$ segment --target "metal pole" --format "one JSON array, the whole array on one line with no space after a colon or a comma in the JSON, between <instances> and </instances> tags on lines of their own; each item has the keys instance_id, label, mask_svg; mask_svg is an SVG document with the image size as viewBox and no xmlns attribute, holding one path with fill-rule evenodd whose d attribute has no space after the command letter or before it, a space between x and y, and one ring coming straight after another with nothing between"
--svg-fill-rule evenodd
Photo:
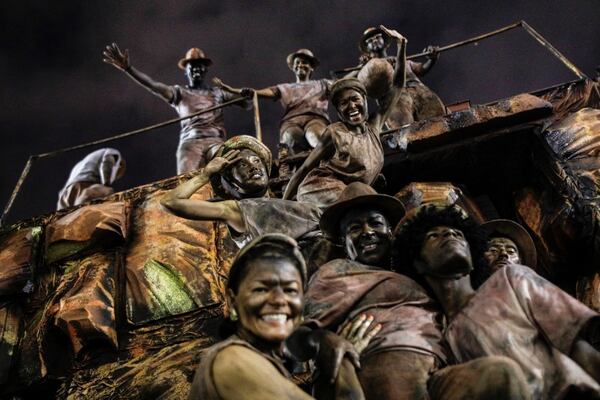
<instances>
[{"instance_id":1,"label":"metal pole","mask_svg":"<svg viewBox=\"0 0 600 400\"><path fill-rule=\"evenodd\" d=\"M0 218L0 227L4 224L5 219L11 209L16 198L24 182L30 171L33 161L43 158L50 158L60 154L93 146L113 141L127 137L151 131L155 129L179 122L186 119L192 118L201 114L219 109L246 100L243 96L215 106L204 109L184 117L176 118L135 130L122 133L111 137L77 145L49 152L34 155L30 155L11 195ZM260 124L258 126L257 134L260 134Z\"/></svg>"},{"instance_id":2,"label":"metal pole","mask_svg":"<svg viewBox=\"0 0 600 400\"><path fill-rule=\"evenodd\" d=\"M262 137L262 132L260 120L259 104L258 100L258 96L256 91L252 91L254 92L252 102L253 102L254 116L254 121L256 138L262 143L263 142Z\"/></svg>"},{"instance_id":3,"label":"metal pole","mask_svg":"<svg viewBox=\"0 0 600 400\"><path fill-rule=\"evenodd\" d=\"M32 161L38 157L36 156L29 156L29 157L24 167L15 187L8 201L0 218L0 226L4 226L4 221L6 216L10 210L24 182L30 171L32 165Z\"/></svg>"},{"instance_id":4,"label":"metal pole","mask_svg":"<svg viewBox=\"0 0 600 400\"><path fill-rule=\"evenodd\" d=\"M481 35L448 45L439 48L437 52L442 52L486 39L504 32L515 28L521 26L522 21L520 21L515 23ZM353 67L334 71L333 72L334 74L345 73L360 70L363 65ZM422 52L420 53L411 55L407 57L407 60L418 58L430 54L430 52Z\"/></svg>"},{"instance_id":5,"label":"metal pole","mask_svg":"<svg viewBox=\"0 0 600 400\"><path fill-rule=\"evenodd\" d=\"M577 76L581 79L590 79L580 70L568 59L550 43L540 34L533 28L524 21L520 21L521 26L525 29L526 32L530 35L544 47L548 50L566 66L570 70Z\"/></svg>"}]
</instances>

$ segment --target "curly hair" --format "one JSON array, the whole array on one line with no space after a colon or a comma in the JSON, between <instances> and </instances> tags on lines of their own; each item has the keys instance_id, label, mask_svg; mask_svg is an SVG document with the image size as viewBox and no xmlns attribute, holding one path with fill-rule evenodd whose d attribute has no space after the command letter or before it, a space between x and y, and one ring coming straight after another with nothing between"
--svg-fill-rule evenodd
<instances>
[{"instance_id":1,"label":"curly hair","mask_svg":"<svg viewBox=\"0 0 600 400\"><path fill-rule=\"evenodd\" d=\"M423 207L412 217L400 222L395 230L395 237L393 257L394 257L394 265L400 266L399 271L413 277L419 276L414 268L414 263L420 254L426 234L433 228L440 226L446 226L460 230L465 236L470 248L474 269L471 274L473 278L483 272L486 264L483 255L487 242L485 232L473 219L465 214L463 210L456 206L441 207L431 204Z\"/></svg>"}]
</instances>

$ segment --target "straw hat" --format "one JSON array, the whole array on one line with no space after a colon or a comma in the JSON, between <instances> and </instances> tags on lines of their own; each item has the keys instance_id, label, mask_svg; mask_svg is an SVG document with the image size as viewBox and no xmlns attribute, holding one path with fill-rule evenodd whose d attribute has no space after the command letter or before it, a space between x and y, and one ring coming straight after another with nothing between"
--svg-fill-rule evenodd
<instances>
[{"instance_id":1,"label":"straw hat","mask_svg":"<svg viewBox=\"0 0 600 400\"><path fill-rule=\"evenodd\" d=\"M532 268L536 268L537 264L537 252L533 240L525 228L521 225L514 221L506 219L495 219L483 223L481 226L491 237L505 237L513 241L518 247L521 263Z\"/></svg>"},{"instance_id":2,"label":"straw hat","mask_svg":"<svg viewBox=\"0 0 600 400\"><path fill-rule=\"evenodd\" d=\"M313 68L315 68L319 65L319 61L314 55L311 50L307 49L300 49L288 55L286 59L287 64L290 69L292 69L294 60L297 56L300 56L305 58L308 59L311 64Z\"/></svg>"},{"instance_id":3,"label":"straw hat","mask_svg":"<svg viewBox=\"0 0 600 400\"><path fill-rule=\"evenodd\" d=\"M210 66L212 63L212 59L206 58L204 53L201 49L193 47L195 48L191 48L186 52L185 57L179 60L178 65L180 69L185 70L187 64L191 61L197 60L203 62L206 66Z\"/></svg>"}]
</instances>

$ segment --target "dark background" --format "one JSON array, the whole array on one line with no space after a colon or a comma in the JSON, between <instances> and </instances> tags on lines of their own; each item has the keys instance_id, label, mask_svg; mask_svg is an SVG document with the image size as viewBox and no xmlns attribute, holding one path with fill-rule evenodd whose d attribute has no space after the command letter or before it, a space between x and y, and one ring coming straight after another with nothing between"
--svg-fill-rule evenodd
<instances>
[{"instance_id":1,"label":"dark background","mask_svg":"<svg viewBox=\"0 0 600 400\"><path fill-rule=\"evenodd\" d=\"M175 112L166 104L129 80L124 74L101 61L102 47L113 41L130 50L131 63L160 82L185 84L184 77L176 64L189 47L201 47L214 62L207 77L218 76L231 85L261 87L294 79L285 62L285 55L301 47L311 48L322 62L314 77L325 77L328 70L355 65L358 57L357 43L365 27L382 24L397 29L409 39L409 54L418 52L429 44L445 45L487 32L523 19L534 27L588 75L594 76L594 67L600 63L600 0L526 1L434 1L430 0L344 1L49 1L32 2L3 0L0 5L0 79L2 83L0 116L2 145L0 156L0 205L4 207L28 156L110 136L176 117ZM443 53L438 64L424 80L447 103L468 99L475 103L481 103L575 79L574 75L522 30L518 29L480 43ZM175 153L179 130L178 126L170 126L144 135L109 144L122 152L127 161L128 174L114 186L118 191L175 175ZM38 161L34 166L7 220L11 222L54 210L58 190L67 179L71 167L93 148ZM274 148L282 109L278 103L263 101L261 107L263 132L270 147ZM252 113L235 108L226 110L226 124L230 134L253 133Z\"/></svg>"}]
</instances>

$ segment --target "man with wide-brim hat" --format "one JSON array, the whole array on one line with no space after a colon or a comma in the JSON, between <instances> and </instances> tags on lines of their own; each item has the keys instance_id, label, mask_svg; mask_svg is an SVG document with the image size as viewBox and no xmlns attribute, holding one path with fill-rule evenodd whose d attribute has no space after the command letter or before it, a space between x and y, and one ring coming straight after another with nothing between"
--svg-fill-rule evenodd
<instances>
[{"instance_id":1,"label":"man with wide-brim hat","mask_svg":"<svg viewBox=\"0 0 600 400\"><path fill-rule=\"evenodd\" d=\"M438 48L434 46L429 46L423 50L429 52L424 62L418 62L410 60L406 60L406 87L401 98L395 104L392 115L388 122L388 126L393 129L409 124L415 121L423 120L445 114L444 104L434 92L421 82L420 78L426 75L439 59ZM381 86L386 82L390 82L395 60L387 55L387 50L390 44L390 37L378 27L370 27L364 31L358 46L361 52L360 63L363 67L355 74L370 91L370 95L375 96L381 103L386 101L386 91ZM391 63L391 67L381 63L381 59Z\"/></svg>"},{"instance_id":2,"label":"man with wide-brim hat","mask_svg":"<svg viewBox=\"0 0 600 400\"><path fill-rule=\"evenodd\" d=\"M518 264L525 265L534 269L537 267L537 252L532 238L523 226L511 220L505 219L494 219L481 224L488 234L488 241L484 256L490 268L490 274L510 264Z\"/></svg>"},{"instance_id":3,"label":"man with wide-brim hat","mask_svg":"<svg viewBox=\"0 0 600 400\"><path fill-rule=\"evenodd\" d=\"M347 186L337 201L324 211L320 225L324 234L344 246L347 257L334 260L322 266L311 278L305 297L305 325L307 329L323 329L336 330L346 320L373 320L373 324L380 329L361 354L361 368L358 375L367 399L407 399L424 398L427 392L426 384L429 374L445 361L439 323L439 313L435 304L422 287L411 279L394 271L391 261L392 228L404 214L402 203L394 197L377 193L371 186L355 181Z\"/></svg>"},{"instance_id":4,"label":"man with wide-brim hat","mask_svg":"<svg viewBox=\"0 0 600 400\"><path fill-rule=\"evenodd\" d=\"M200 48L190 48L178 63L179 68L184 70L188 84L184 86L174 85L168 85L154 80L131 65L128 50L121 51L116 43L107 46L103 53L104 57L103 61L121 70L137 83L172 106L181 118L205 109L212 107L234 99L236 96L217 87L207 85L204 81L208 66L212 65L212 60L206 56ZM181 174L205 166L207 161L206 152L213 145L222 143L226 135L222 108L188 119L182 120L179 143L176 154L177 162L177 173ZM246 106L245 102L237 103Z\"/></svg>"},{"instance_id":5,"label":"man with wide-brim hat","mask_svg":"<svg viewBox=\"0 0 600 400\"><path fill-rule=\"evenodd\" d=\"M165 194L160 203L171 213L187 219L221 221L226 223L233 239L240 248L246 243L261 235L269 233L283 233L297 240L317 230L321 212L317 207L308 204L268 197L269 174L271 170L272 157L268 148L252 136L240 135L227 140L217 149L213 159L193 177ZM202 200L191 196L208 183L212 184L213 190L220 199Z\"/></svg>"},{"instance_id":6,"label":"man with wide-brim hat","mask_svg":"<svg viewBox=\"0 0 600 400\"><path fill-rule=\"evenodd\" d=\"M311 50L302 48L288 55L286 59L287 64L294 74L296 79L294 83L284 83L258 90L247 88L234 88L216 80L224 89L236 94L245 94L255 92L259 97L280 100L285 111L280 123L280 143L283 148L280 158L286 155L291 155L314 148L319 142L323 131L330 122L327 109L328 105L327 92L332 81L325 79L315 80L311 79L314 71L319 64L319 60L314 55Z\"/></svg>"}]
</instances>

